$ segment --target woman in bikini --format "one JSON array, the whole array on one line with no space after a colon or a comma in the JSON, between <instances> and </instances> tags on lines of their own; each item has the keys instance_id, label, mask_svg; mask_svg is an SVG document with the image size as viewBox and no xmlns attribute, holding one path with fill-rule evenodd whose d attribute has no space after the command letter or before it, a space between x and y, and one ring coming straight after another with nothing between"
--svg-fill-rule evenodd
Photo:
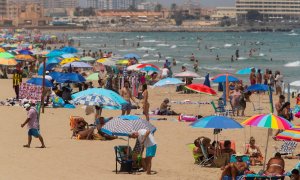
<instances>
[{"instance_id":1,"label":"woman in bikini","mask_svg":"<svg viewBox=\"0 0 300 180\"><path fill-rule=\"evenodd\" d=\"M281 154L280 153L276 153L274 157L269 160L267 165L267 169L264 173L264 175L269 176L282 176L284 172L285 164L284 160L281 158Z\"/></svg>"},{"instance_id":2,"label":"woman in bikini","mask_svg":"<svg viewBox=\"0 0 300 180\"><path fill-rule=\"evenodd\" d=\"M142 89L142 94L143 98L142 101L143 107L142 105L143 109L143 113L145 116L147 121L149 121L149 111L150 105L148 101L148 95L147 84L143 84Z\"/></svg>"},{"instance_id":3,"label":"woman in bikini","mask_svg":"<svg viewBox=\"0 0 300 180\"><path fill-rule=\"evenodd\" d=\"M263 159L262 154L258 146L255 145L255 141L254 137L251 137L250 140L249 144L250 144L248 148L247 146L246 153L247 154L251 155L250 156L250 162L252 166L255 166L258 161L259 165L263 165L262 164Z\"/></svg>"}]
</instances>

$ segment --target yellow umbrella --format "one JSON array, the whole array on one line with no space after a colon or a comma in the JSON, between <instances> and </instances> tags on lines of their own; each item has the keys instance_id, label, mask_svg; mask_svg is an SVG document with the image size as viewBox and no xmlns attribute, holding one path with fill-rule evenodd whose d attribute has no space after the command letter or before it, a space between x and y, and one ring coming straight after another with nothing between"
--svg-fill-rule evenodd
<instances>
[{"instance_id":1,"label":"yellow umbrella","mask_svg":"<svg viewBox=\"0 0 300 180\"><path fill-rule=\"evenodd\" d=\"M99 63L103 63L107 61L109 59L105 58L101 58L96 61Z\"/></svg>"},{"instance_id":2,"label":"yellow umbrella","mask_svg":"<svg viewBox=\"0 0 300 180\"><path fill-rule=\"evenodd\" d=\"M1 48L0 47L0 52L6 52L5 49Z\"/></svg>"},{"instance_id":3,"label":"yellow umbrella","mask_svg":"<svg viewBox=\"0 0 300 180\"><path fill-rule=\"evenodd\" d=\"M76 61L80 60L78 59L80 58L74 57L72 58L67 58L63 59L60 63L60 65L62 65Z\"/></svg>"},{"instance_id":4,"label":"yellow umbrella","mask_svg":"<svg viewBox=\"0 0 300 180\"><path fill-rule=\"evenodd\" d=\"M16 54L15 59L25 61L35 61L35 58L30 55L20 54L18 55L17 56Z\"/></svg>"},{"instance_id":5,"label":"yellow umbrella","mask_svg":"<svg viewBox=\"0 0 300 180\"><path fill-rule=\"evenodd\" d=\"M14 59L8 59L0 58L0 65L13 66L17 64L18 64L16 60Z\"/></svg>"},{"instance_id":6,"label":"yellow umbrella","mask_svg":"<svg viewBox=\"0 0 300 180\"><path fill-rule=\"evenodd\" d=\"M117 64L122 65L127 65L129 62L129 60L119 60L115 63Z\"/></svg>"}]
</instances>

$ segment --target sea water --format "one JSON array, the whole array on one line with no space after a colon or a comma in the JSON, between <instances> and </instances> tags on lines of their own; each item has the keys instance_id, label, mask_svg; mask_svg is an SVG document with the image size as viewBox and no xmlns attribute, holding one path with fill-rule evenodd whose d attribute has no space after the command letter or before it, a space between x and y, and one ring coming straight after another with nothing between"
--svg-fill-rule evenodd
<instances>
[{"instance_id":1,"label":"sea water","mask_svg":"<svg viewBox=\"0 0 300 180\"><path fill-rule=\"evenodd\" d=\"M142 62L147 63L147 62L156 64L162 67L167 58L170 62L174 57L177 62L177 66L172 68L174 72L179 72L183 64L190 70L193 71L193 63L189 60L192 52L199 61L199 74L202 76L209 72L212 76L217 74L226 72L235 74L238 70L249 67L261 68L263 72L267 68L273 70L273 74L277 69L283 73L285 81L290 81L300 80L300 34L296 29L293 33L279 32L261 32L256 33L246 32L145 32L93 33L68 34L75 39L75 43L79 41L81 45L80 49L91 50L95 51L100 49L107 52L111 51L115 54L122 56L128 53L135 53L142 57ZM235 59L235 51L239 50L239 57L237 61ZM248 75L244 76L237 76L248 81ZM234 62L230 62L232 54L234 57ZM250 49L255 49L250 57ZM219 61L215 60L217 55L219 56ZM162 54L160 59L158 54ZM139 47L136 46L139 42Z\"/></svg>"}]
</instances>

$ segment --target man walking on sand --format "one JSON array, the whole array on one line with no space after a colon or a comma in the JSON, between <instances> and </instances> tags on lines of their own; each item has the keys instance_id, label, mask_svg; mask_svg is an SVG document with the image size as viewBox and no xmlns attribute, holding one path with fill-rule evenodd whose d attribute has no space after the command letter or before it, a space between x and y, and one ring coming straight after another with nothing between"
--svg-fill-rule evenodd
<instances>
[{"instance_id":1,"label":"man walking on sand","mask_svg":"<svg viewBox=\"0 0 300 180\"><path fill-rule=\"evenodd\" d=\"M133 138L137 138L140 144L147 149L146 150L146 156L145 163L143 166L144 170L146 171L148 175L152 175L151 174L152 158L155 157L156 153L157 145L154 139L154 137L149 130L143 129L141 129L136 132L133 132L130 137Z\"/></svg>"},{"instance_id":2,"label":"man walking on sand","mask_svg":"<svg viewBox=\"0 0 300 180\"><path fill-rule=\"evenodd\" d=\"M27 118L23 124L21 124L22 129L27 123L28 131L28 144L23 146L23 147L30 148L30 145L32 140L32 136L36 137L34 138L39 138L41 144L40 148L46 148L45 144L44 143L43 138L40 133L39 130L38 112L37 112L36 108L32 106L29 104L25 104L24 107L28 113L27 114Z\"/></svg>"}]
</instances>

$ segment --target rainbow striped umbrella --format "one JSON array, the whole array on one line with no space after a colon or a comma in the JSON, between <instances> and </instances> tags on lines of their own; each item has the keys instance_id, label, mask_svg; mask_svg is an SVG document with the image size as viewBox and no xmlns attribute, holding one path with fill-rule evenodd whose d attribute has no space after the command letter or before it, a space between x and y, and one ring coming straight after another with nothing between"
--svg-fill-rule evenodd
<instances>
[{"instance_id":1,"label":"rainbow striped umbrella","mask_svg":"<svg viewBox=\"0 0 300 180\"><path fill-rule=\"evenodd\" d=\"M280 133L276 136L276 139L291 141L293 141L300 142L300 130L296 130L292 129L290 130L286 130Z\"/></svg>"},{"instance_id":2,"label":"rainbow striped umbrella","mask_svg":"<svg viewBox=\"0 0 300 180\"><path fill-rule=\"evenodd\" d=\"M283 118L270 113L271 114L262 114L253 116L241 123L242 125L246 125L260 127L266 128L277 129L285 130L289 129L294 125L287 120Z\"/></svg>"}]
</instances>

